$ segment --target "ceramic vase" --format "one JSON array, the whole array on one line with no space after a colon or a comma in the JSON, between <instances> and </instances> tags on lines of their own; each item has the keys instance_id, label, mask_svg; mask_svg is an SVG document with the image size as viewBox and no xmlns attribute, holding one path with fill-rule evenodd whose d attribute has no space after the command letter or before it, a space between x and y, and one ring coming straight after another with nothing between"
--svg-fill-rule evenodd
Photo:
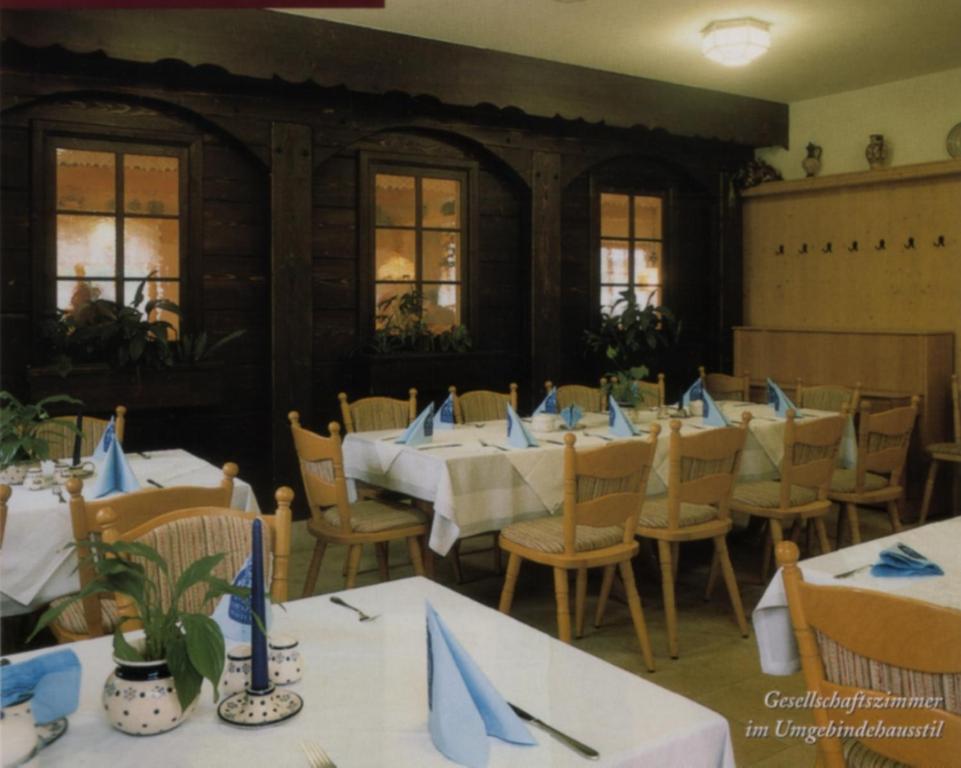
<instances>
[{"instance_id":1,"label":"ceramic vase","mask_svg":"<svg viewBox=\"0 0 961 768\"><path fill-rule=\"evenodd\" d=\"M36 765L36 754L38 750L38 740L31 703L33 695L29 695L19 701L2 708L0 715L0 743L2 743L2 768L27 768Z\"/></svg>"},{"instance_id":2,"label":"ceramic vase","mask_svg":"<svg viewBox=\"0 0 961 768\"><path fill-rule=\"evenodd\" d=\"M814 177L821 171L821 162L822 148L811 141L806 148L807 155L802 161L802 165L807 177Z\"/></svg>"},{"instance_id":3,"label":"ceramic vase","mask_svg":"<svg viewBox=\"0 0 961 768\"><path fill-rule=\"evenodd\" d=\"M144 736L163 733L179 726L194 707L195 701L184 712L179 702L174 681L165 660L140 662L122 661L114 657L116 668L108 677L104 685L102 700L105 712L113 727L127 734Z\"/></svg>"},{"instance_id":4,"label":"ceramic vase","mask_svg":"<svg viewBox=\"0 0 961 768\"><path fill-rule=\"evenodd\" d=\"M871 134L870 141L865 150L865 155L871 169L877 169L883 167L887 152L883 134Z\"/></svg>"}]
</instances>

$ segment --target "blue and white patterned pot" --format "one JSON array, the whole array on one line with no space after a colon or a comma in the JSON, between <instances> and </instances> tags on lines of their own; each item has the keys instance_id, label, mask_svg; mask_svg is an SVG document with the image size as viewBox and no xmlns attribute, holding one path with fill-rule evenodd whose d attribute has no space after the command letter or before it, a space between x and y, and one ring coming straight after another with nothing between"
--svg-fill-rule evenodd
<instances>
[{"instance_id":1,"label":"blue and white patterned pot","mask_svg":"<svg viewBox=\"0 0 961 768\"><path fill-rule=\"evenodd\" d=\"M163 733L177 727L189 714L196 702L191 703L186 712L182 710L177 694L174 681L165 660L144 662L121 661L114 657L117 666L107 679L104 685L102 700L105 713L113 727L127 734L143 736Z\"/></svg>"}]
</instances>

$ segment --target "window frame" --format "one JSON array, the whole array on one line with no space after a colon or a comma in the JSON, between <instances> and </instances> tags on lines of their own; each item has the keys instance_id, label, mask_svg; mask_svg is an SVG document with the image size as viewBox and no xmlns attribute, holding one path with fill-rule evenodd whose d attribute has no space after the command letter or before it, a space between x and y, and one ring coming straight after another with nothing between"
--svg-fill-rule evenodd
<instances>
[{"instance_id":1,"label":"window frame","mask_svg":"<svg viewBox=\"0 0 961 768\"><path fill-rule=\"evenodd\" d=\"M178 132L162 132L55 121L36 120L32 122L33 191L34 252L42 257L34 259L33 315L35 322L54 315L57 303L57 260L56 149L67 148L114 153L120 159L123 154L148 154L178 157L180 161L179 235L180 239L180 299L178 303L182 311L180 333L193 332L202 325L202 267L201 263L202 217L199 208L202 198L202 138L194 134ZM122 287L124 271L119 257L123 252L121 219L141 217L123 212L121 198L123 168L121 160L115 169L118 179L116 206L113 213L103 213L116 219L115 235L117 241L118 267L113 281ZM41 340L35 337L35 358L39 359ZM124 304L123 292L114 298Z\"/></svg>"},{"instance_id":2,"label":"window frame","mask_svg":"<svg viewBox=\"0 0 961 768\"><path fill-rule=\"evenodd\" d=\"M377 304L376 299L376 174L407 175L431 178L454 179L461 181L461 257L459 262L460 304L460 323L467 326L476 342L476 309L478 305L478 262L477 223L478 219L477 188L478 163L474 161L439 157L431 157L363 151L359 153L358 190L359 197L358 236L359 251L358 286L358 330L361 338L368 339L375 333ZM414 228L406 227L416 232L416 247L418 255L414 285L423 288L421 243L423 232L445 230L415 224ZM426 284L437 284L436 280Z\"/></svg>"}]
</instances>

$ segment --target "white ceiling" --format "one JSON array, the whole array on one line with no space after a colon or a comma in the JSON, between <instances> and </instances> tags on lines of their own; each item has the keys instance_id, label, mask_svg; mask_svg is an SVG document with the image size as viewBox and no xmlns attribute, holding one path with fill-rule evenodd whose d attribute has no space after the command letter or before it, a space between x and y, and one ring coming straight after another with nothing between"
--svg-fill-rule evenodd
<instances>
[{"instance_id":1,"label":"white ceiling","mask_svg":"<svg viewBox=\"0 0 961 768\"><path fill-rule=\"evenodd\" d=\"M790 102L961 67L961 0L387 0L385 9L290 10L294 13L355 25L529 56L781 102ZM746 68L726 68L705 59L700 52L700 31L710 20L750 16L772 23L771 51Z\"/></svg>"}]
</instances>

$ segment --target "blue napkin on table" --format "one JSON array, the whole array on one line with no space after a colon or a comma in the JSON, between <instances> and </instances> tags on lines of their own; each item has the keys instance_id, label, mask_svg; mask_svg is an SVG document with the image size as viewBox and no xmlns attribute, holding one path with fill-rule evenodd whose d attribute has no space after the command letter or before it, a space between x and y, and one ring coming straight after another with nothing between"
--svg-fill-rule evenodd
<instances>
[{"instance_id":1,"label":"blue napkin on table","mask_svg":"<svg viewBox=\"0 0 961 768\"><path fill-rule=\"evenodd\" d=\"M116 442L116 430L115 417L111 417L107 427L104 431L100 440L94 450L92 458L95 463L102 461L105 458L107 451L112 443Z\"/></svg>"},{"instance_id":2,"label":"blue napkin on table","mask_svg":"<svg viewBox=\"0 0 961 768\"><path fill-rule=\"evenodd\" d=\"M707 425L720 427L729 426L729 422L720 410L715 402L708 392L704 390L701 397L703 405L703 423Z\"/></svg>"},{"instance_id":3,"label":"blue napkin on table","mask_svg":"<svg viewBox=\"0 0 961 768\"><path fill-rule=\"evenodd\" d=\"M552 387L550 391L538 407L534 410L533 415L544 413L551 414L557 414L559 411L559 405L557 399L557 391L555 387Z\"/></svg>"},{"instance_id":4,"label":"blue napkin on table","mask_svg":"<svg viewBox=\"0 0 961 768\"><path fill-rule=\"evenodd\" d=\"M577 424L583 415L582 409L576 404L572 404L560 411L560 416L565 425L569 429L573 429Z\"/></svg>"},{"instance_id":5,"label":"blue napkin on table","mask_svg":"<svg viewBox=\"0 0 961 768\"><path fill-rule=\"evenodd\" d=\"M417 446L426 443L431 442L433 431L433 424L434 404L430 403L407 428L403 434L395 441L398 444L405 444L411 446Z\"/></svg>"},{"instance_id":6,"label":"blue napkin on table","mask_svg":"<svg viewBox=\"0 0 961 768\"><path fill-rule=\"evenodd\" d=\"M920 553L905 544L899 543L882 551L879 556L879 562L873 565L871 569L871 575L877 577L895 577L938 576L944 574L943 569Z\"/></svg>"},{"instance_id":7,"label":"blue napkin on table","mask_svg":"<svg viewBox=\"0 0 961 768\"><path fill-rule=\"evenodd\" d=\"M682 408L687 408L692 401L703 399L704 391L703 382L699 377L688 389L682 396L680 404Z\"/></svg>"},{"instance_id":8,"label":"blue napkin on table","mask_svg":"<svg viewBox=\"0 0 961 768\"><path fill-rule=\"evenodd\" d=\"M97 477L91 492L92 498L100 498L112 493L125 493L139 490L141 486L131 469L118 440L112 439L108 445L103 459L97 465Z\"/></svg>"},{"instance_id":9,"label":"blue napkin on table","mask_svg":"<svg viewBox=\"0 0 961 768\"><path fill-rule=\"evenodd\" d=\"M81 674L81 663L72 649L62 649L33 658L29 660L0 667L0 695L3 707L16 703L32 693L33 697L31 708L35 721L39 724L45 724L66 716L75 711L78 705Z\"/></svg>"},{"instance_id":10,"label":"blue napkin on table","mask_svg":"<svg viewBox=\"0 0 961 768\"><path fill-rule=\"evenodd\" d=\"M507 405L507 436L509 444L513 447L521 448L538 447L539 444L520 419L509 402Z\"/></svg>"},{"instance_id":11,"label":"blue napkin on table","mask_svg":"<svg viewBox=\"0 0 961 768\"><path fill-rule=\"evenodd\" d=\"M250 599L228 594L222 597L212 615L213 620L219 625L225 638L231 640L242 643L251 643L251 619ZM232 582L234 586L251 588L252 584L252 559L249 555ZM266 615L263 620L268 632L272 621L272 606L268 595L266 602Z\"/></svg>"},{"instance_id":12,"label":"blue napkin on table","mask_svg":"<svg viewBox=\"0 0 961 768\"><path fill-rule=\"evenodd\" d=\"M526 726L518 717L459 643L432 606L426 603L429 730L433 742L439 751L453 761L471 768L482 768L487 765L489 754L488 735L514 744L533 745L537 743Z\"/></svg>"},{"instance_id":13,"label":"blue napkin on table","mask_svg":"<svg viewBox=\"0 0 961 768\"><path fill-rule=\"evenodd\" d=\"M799 416L797 407L776 383L768 377L766 381L767 389L767 400L779 417L786 418L788 410L794 410Z\"/></svg>"},{"instance_id":14,"label":"blue napkin on table","mask_svg":"<svg viewBox=\"0 0 961 768\"><path fill-rule=\"evenodd\" d=\"M454 408L454 403L453 394L449 394L447 398L433 417L433 429L454 429L456 422Z\"/></svg>"},{"instance_id":15,"label":"blue napkin on table","mask_svg":"<svg viewBox=\"0 0 961 768\"><path fill-rule=\"evenodd\" d=\"M640 434L639 430L635 426L626 416L613 397L609 395L609 426L611 434L622 437L628 437Z\"/></svg>"}]
</instances>

